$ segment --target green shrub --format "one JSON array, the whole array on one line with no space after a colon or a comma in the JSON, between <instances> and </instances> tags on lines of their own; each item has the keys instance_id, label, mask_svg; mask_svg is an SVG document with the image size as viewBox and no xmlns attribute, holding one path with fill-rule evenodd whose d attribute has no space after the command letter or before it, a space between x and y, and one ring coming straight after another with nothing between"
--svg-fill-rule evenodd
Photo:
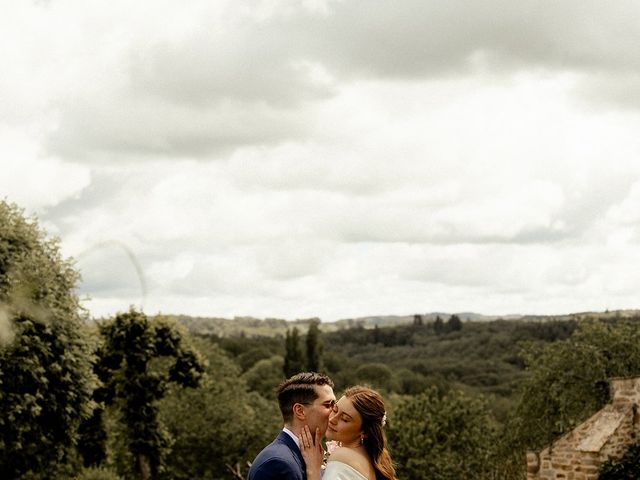
<instances>
[{"instance_id":1,"label":"green shrub","mask_svg":"<svg viewBox=\"0 0 640 480\"><path fill-rule=\"evenodd\" d=\"M123 480L123 478L113 471L109 469L103 468L88 468L83 470L79 476L74 480Z\"/></svg>"},{"instance_id":2,"label":"green shrub","mask_svg":"<svg viewBox=\"0 0 640 480\"><path fill-rule=\"evenodd\" d=\"M640 444L636 444L629 445L629 447L623 456L618 459L609 459L602 465L599 474L599 480L621 480L628 479L632 480L640 478Z\"/></svg>"}]
</instances>

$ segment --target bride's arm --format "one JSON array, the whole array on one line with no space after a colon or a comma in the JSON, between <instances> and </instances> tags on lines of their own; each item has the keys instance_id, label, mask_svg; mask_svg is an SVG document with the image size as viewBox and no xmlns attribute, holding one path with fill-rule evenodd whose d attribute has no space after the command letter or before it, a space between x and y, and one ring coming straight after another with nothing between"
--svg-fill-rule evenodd
<instances>
[{"instance_id":1,"label":"bride's arm","mask_svg":"<svg viewBox=\"0 0 640 480\"><path fill-rule=\"evenodd\" d=\"M315 436L312 436L308 426L305 425L298 437L300 441L300 449L306 465L307 480L320 480L321 476L320 473L324 457L324 451L322 447L321 440L322 436L320 434L319 428L316 428Z\"/></svg>"}]
</instances>

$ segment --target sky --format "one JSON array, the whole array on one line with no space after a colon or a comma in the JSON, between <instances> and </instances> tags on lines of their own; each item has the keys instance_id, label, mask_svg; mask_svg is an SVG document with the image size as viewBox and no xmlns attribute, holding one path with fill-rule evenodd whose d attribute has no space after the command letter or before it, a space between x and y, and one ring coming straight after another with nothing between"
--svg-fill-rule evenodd
<instances>
[{"instance_id":1,"label":"sky","mask_svg":"<svg viewBox=\"0 0 640 480\"><path fill-rule=\"evenodd\" d=\"M78 292L92 316L110 316L135 304L146 312L221 317L320 318L324 321L373 315L471 311L488 315L551 314L640 308L640 3L636 1L548 0L271 0L113 1L77 0L21 1L0 0L0 198L16 203L59 240L64 257L72 257L83 278Z\"/></svg>"}]
</instances>

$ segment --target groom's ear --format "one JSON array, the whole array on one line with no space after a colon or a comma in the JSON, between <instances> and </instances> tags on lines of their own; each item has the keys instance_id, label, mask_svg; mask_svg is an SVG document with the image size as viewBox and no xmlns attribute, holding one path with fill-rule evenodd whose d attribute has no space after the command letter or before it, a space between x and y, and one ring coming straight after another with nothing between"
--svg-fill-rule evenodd
<instances>
[{"instance_id":1,"label":"groom's ear","mask_svg":"<svg viewBox=\"0 0 640 480\"><path fill-rule=\"evenodd\" d=\"M300 420L305 420L306 418L303 405L299 403L295 403L293 406L293 414L294 418L296 418Z\"/></svg>"}]
</instances>

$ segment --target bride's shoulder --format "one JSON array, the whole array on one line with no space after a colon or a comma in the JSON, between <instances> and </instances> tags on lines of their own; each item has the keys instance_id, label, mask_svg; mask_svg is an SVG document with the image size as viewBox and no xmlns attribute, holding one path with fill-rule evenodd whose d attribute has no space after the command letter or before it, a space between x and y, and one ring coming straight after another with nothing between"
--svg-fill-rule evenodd
<instances>
[{"instance_id":1,"label":"bride's shoulder","mask_svg":"<svg viewBox=\"0 0 640 480\"><path fill-rule=\"evenodd\" d=\"M349 460L354 461L361 456L354 450L350 448L343 447L339 447L332 452L330 456L330 461L338 461L349 464Z\"/></svg>"},{"instance_id":2,"label":"bride's shoulder","mask_svg":"<svg viewBox=\"0 0 640 480\"><path fill-rule=\"evenodd\" d=\"M337 462L345 464L360 473L366 478L369 467L369 462L367 458L353 449L342 447L332 452L329 459L329 464L332 462Z\"/></svg>"}]
</instances>

